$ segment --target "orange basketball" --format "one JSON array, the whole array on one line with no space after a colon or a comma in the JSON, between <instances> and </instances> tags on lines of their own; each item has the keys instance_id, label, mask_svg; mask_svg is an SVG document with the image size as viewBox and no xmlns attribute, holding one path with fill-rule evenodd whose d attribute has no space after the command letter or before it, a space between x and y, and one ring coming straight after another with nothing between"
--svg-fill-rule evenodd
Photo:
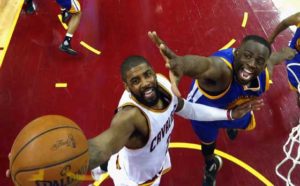
<instances>
[{"instance_id":1,"label":"orange basketball","mask_svg":"<svg viewBox=\"0 0 300 186\"><path fill-rule=\"evenodd\" d=\"M48 115L37 118L24 127L17 136L11 149L10 166L11 176L15 185L25 186L29 186L72 185L76 185L85 178L84 176L88 169L88 163L89 159L88 152L88 145L87 140L80 128L71 120L65 117L57 115Z\"/></svg>"}]
</instances>

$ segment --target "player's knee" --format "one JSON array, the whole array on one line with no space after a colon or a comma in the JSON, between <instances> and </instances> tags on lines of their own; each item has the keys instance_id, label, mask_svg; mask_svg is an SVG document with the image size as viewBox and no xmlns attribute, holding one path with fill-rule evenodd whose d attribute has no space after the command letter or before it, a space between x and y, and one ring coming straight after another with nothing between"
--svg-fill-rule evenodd
<instances>
[{"instance_id":1,"label":"player's knee","mask_svg":"<svg viewBox=\"0 0 300 186\"><path fill-rule=\"evenodd\" d=\"M72 13L70 14L72 14L72 18L80 20L82 12L81 14L81 11L78 12Z\"/></svg>"}]
</instances>

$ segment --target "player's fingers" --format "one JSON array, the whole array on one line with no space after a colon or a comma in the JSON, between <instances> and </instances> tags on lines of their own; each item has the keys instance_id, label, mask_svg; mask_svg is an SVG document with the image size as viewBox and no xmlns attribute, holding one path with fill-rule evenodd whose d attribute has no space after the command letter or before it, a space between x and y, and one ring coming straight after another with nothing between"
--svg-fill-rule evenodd
<instances>
[{"instance_id":1,"label":"player's fingers","mask_svg":"<svg viewBox=\"0 0 300 186\"><path fill-rule=\"evenodd\" d=\"M171 68L169 58L166 56L165 55L160 48L160 52L165 62L165 64L166 68L170 69Z\"/></svg>"},{"instance_id":2,"label":"player's fingers","mask_svg":"<svg viewBox=\"0 0 300 186\"><path fill-rule=\"evenodd\" d=\"M164 44L160 44L160 49L164 55L170 59L172 59L176 57L176 54L168 47Z\"/></svg>"},{"instance_id":3,"label":"player's fingers","mask_svg":"<svg viewBox=\"0 0 300 186\"><path fill-rule=\"evenodd\" d=\"M159 43L157 43L152 32L150 30L148 33L148 36L154 44L158 47L159 47Z\"/></svg>"},{"instance_id":4,"label":"player's fingers","mask_svg":"<svg viewBox=\"0 0 300 186\"><path fill-rule=\"evenodd\" d=\"M152 33L154 38L157 44L158 42L160 46L160 44L164 44L164 43L157 34L156 31L153 31Z\"/></svg>"},{"instance_id":5,"label":"player's fingers","mask_svg":"<svg viewBox=\"0 0 300 186\"><path fill-rule=\"evenodd\" d=\"M173 71L169 71L169 76L171 84L171 89L174 94L178 97L181 97L181 94L178 88L179 79L171 72Z\"/></svg>"},{"instance_id":6,"label":"player's fingers","mask_svg":"<svg viewBox=\"0 0 300 186\"><path fill-rule=\"evenodd\" d=\"M264 103L262 99L256 99L258 100L254 100L250 102L250 106L252 111L256 111L262 109L260 108L264 106Z\"/></svg>"},{"instance_id":7,"label":"player's fingers","mask_svg":"<svg viewBox=\"0 0 300 186\"><path fill-rule=\"evenodd\" d=\"M171 87L172 92L178 97L181 97L181 94L177 86L178 85L172 84Z\"/></svg>"},{"instance_id":8,"label":"player's fingers","mask_svg":"<svg viewBox=\"0 0 300 186\"><path fill-rule=\"evenodd\" d=\"M155 45L159 48L160 44L162 44L163 43L161 39L160 39L155 31L149 31L148 34L149 37Z\"/></svg>"},{"instance_id":9,"label":"player's fingers","mask_svg":"<svg viewBox=\"0 0 300 186\"><path fill-rule=\"evenodd\" d=\"M6 177L9 178L10 176L10 171L11 170L7 169L5 175L6 173Z\"/></svg>"},{"instance_id":10,"label":"player's fingers","mask_svg":"<svg viewBox=\"0 0 300 186\"><path fill-rule=\"evenodd\" d=\"M246 107L250 105L255 106L255 105L259 105L263 104L263 100L261 99L256 99L258 98L247 101L245 103L241 104Z\"/></svg>"},{"instance_id":11,"label":"player's fingers","mask_svg":"<svg viewBox=\"0 0 300 186\"><path fill-rule=\"evenodd\" d=\"M265 105L264 104L264 103L262 99L257 99L252 101L251 102L251 106L254 108L258 108L259 106L259 108Z\"/></svg>"},{"instance_id":12,"label":"player's fingers","mask_svg":"<svg viewBox=\"0 0 300 186\"><path fill-rule=\"evenodd\" d=\"M7 178L11 177L10 176L10 170L8 168L5 173ZM8 155L8 158L10 162L11 156L11 151Z\"/></svg>"}]
</instances>

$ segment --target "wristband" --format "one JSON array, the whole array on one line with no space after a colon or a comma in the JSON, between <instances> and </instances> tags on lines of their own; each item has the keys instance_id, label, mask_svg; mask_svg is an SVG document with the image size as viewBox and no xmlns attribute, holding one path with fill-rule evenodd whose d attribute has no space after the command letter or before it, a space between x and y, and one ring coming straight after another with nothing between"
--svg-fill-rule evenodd
<instances>
[{"instance_id":1,"label":"wristband","mask_svg":"<svg viewBox=\"0 0 300 186\"><path fill-rule=\"evenodd\" d=\"M233 120L232 115L232 109L228 109L227 112L227 119L229 120Z\"/></svg>"}]
</instances>

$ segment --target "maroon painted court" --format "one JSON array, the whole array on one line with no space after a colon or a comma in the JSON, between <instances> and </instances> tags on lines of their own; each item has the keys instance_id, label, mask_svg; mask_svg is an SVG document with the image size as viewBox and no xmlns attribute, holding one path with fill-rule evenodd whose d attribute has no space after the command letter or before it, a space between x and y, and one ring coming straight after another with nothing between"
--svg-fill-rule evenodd
<instances>
[{"instance_id":1,"label":"maroon painted court","mask_svg":"<svg viewBox=\"0 0 300 186\"><path fill-rule=\"evenodd\" d=\"M266 37L279 21L279 13L270 0L265 1L253 0L228 0L224 1L214 0L150 0L132 0L128 1L112 0L81 0L83 14L81 22L72 42L74 48L79 51L80 55L73 57L59 51L58 47L64 36L65 31L58 19L59 8L54 1L36 1L38 8L37 13L28 16L23 10L20 16L5 58L0 70L0 129L1 143L0 162L1 166L0 175L0 185L12 185L11 181L3 176L8 164L7 155L15 137L22 127L38 116L50 114L58 114L66 116L74 120L83 130L88 138L95 136L108 127L123 89L119 72L119 66L124 58L133 54L143 55L151 62L157 71L167 75L163 60L158 51L147 37L147 31L156 30L178 54L197 54L207 56L229 43L233 39L237 40L232 46L237 46L246 34L258 34ZM218 149L231 155L246 163L260 173L274 185L286 185L275 173L275 166L285 157L282 148L292 127L298 124L299 110L296 105L296 98L295 93L290 91L287 82L285 67L281 65L275 68L272 89L264 95L265 105L261 111L256 112L257 126L255 130L250 132L241 132L236 141L229 141L222 131L217 142ZM200 151L188 149L172 149L171 154L173 166L172 170L163 177L161 186L196 186L200 185L203 173L203 161ZM239 186L265 185L249 172L230 161L224 159L224 166L217 178L217 185ZM171 142L199 143L188 121L176 117L176 123ZM279 37L274 46L276 50L287 45L292 35L292 31L286 31ZM80 45L81 40L101 51L100 55L95 54ZM185 78L180 85L182 91L186 96L191 79ZM67 88L55 88L55 83L68 83ZM249 16L245 27L241 27L246 11ZM300 185L299 170L297 175L293 175L294 182ZM112 185L112 181L105 181L104 185ZM287 166L282 171L288 171Z\"/></svg>"}]
</instances>

